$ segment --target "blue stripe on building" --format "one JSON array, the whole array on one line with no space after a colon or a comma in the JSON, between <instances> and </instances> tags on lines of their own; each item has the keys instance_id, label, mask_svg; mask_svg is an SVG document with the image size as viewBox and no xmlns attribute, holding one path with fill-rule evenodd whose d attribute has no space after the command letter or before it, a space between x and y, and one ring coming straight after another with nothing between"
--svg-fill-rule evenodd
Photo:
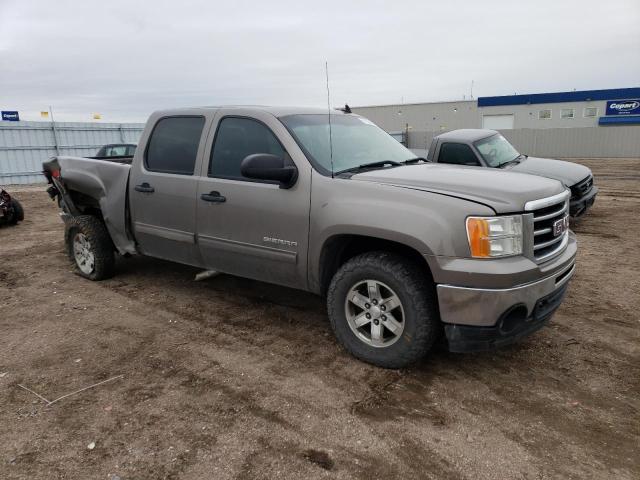
<instances>
[{"instance_id":1,"label":"blue stripe on building","mask_svg":"<svg viewBox=\"0 0 640 480\"><path fill-rule=\"evenodd\" d=\"M599 125L624 124L640 124L640 115L631 115L627 116L616 116L600 117L598 121Z\"/></svg>"},{"instance_id":2,"label":"blue stripe on building","mask_svg":"<svg viewBox=\"0 0 640 480\"><path fill-rule=\"evenodd\" d=\"M536 104L589 101L604 100L616 100L634 98L640 98L640 88L623 88L619 89L611 89L547 93L486 97L479 97L477 101L478 107Z\"/></svg>"}]
</instances>

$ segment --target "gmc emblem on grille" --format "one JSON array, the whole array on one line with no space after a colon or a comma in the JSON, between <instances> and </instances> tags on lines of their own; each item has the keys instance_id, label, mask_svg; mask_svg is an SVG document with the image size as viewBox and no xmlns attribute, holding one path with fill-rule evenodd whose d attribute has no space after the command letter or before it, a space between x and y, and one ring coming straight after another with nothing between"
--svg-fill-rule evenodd
<instances>
[{"instance_id":1,"label":"gmc emblem on grille","mask_svg":"<svg viewBox=\"0 0 640 480\"><path fill-rule=\"evenodd\" d=\"M564 232L568 230L569 226L569 216L566 216L561 219L558 220L553 223L553 235L556 236L562 235Z\"/></svg>"}]
</instances>

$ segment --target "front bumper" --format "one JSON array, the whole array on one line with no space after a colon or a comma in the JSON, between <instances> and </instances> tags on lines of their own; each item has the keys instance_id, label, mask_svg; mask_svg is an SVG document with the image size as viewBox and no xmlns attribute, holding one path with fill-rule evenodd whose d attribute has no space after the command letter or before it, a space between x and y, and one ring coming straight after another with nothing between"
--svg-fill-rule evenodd
<instances>
[{"instance_id":1,"label":"front bumper","mask_svg":"<svg viewBox=\"0 0 640 480\"><path fill-rule=\"evenodd\" d=\"M479 327L464 325L448 324L444 326L450 352L476 352L489 350L513 343L545 326L555 311L561 304L568 286L568 280L552 292L537 300L530 316L525 316L525 310L518 305L506 311L499 319L497 325L490 327Z\"/></svg>"},{"instance_id":2,"label":"front bumper","mask_svg":"<svg viewBox=\"0 0 640 480\"><path fill-rule=\"evenodd\" d=\"M483 351L511 343L543 327L560 305L575 270L575 256L561 268L543 279L514 287L497 289L461 287L441 284L437 286L438 299L441 319L443 323L450 351L457 352Z\"/></svg>"},{"instance_id":3,"label":"front bumper","mask_svg":"<svg viewBox=\"0 0 640 480\"><path fill-rule=\"evenodd\" d=\"M597 187L593 186L588 193L583 196L579 198L570 200L570 216L575 218L584 215L590 207L594 204L598 191Z\"/></svg>"}]
</instances>

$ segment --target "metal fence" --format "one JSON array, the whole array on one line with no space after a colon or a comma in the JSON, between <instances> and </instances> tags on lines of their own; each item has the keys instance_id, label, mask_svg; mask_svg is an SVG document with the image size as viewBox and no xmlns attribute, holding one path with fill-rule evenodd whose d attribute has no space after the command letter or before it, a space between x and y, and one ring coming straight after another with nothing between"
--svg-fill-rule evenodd
<instances>
[{"instance_id":1,"label":"metal fence","mask_svg":"<svg viewBox=\"0 0 640 480\"><path fill-rule=\"evenodd\" d=\"M514 145L519 151L528 155L555 158L640 158L640 126L613 126L605 127L563 128L501 130L502 135ZM441 131L409 131L408 141L410 148L421 149L428 149L433 137L442 133Z\"/></svg>"},{"instance_id":2,"label":"metal fence","mask_svg":"<svg viewBox=\"0 0 640 480\"><path fill-rule=\"evenodd\" d=\"M45 182L41 174L42 162L54 155L91 156L105 143L137 143L145 124L86 123L66 122L24 122L0 122L0 184L23 184ZM503 130L502 134L522 152L534 156L565 158L640 158L640 126L616 126L609 127L560 128ZM408 142L410 148L428 149L432 138L443 132L409 131Z\"/></svg>"},{"instance_id":3,"label":"metal fence","mask_svg":"<svg viewBox=\"0 0 640 480\"><path fill-rule=\"evenodd\" d=\"M112 143L137 143L145 124L88 123L68 122L52 122L22 121L20 122L0 122L0 185L38 183L46 181L42 175L42 162L54 155L93 156L102 145Z\"/></svg>"}]
</instances>

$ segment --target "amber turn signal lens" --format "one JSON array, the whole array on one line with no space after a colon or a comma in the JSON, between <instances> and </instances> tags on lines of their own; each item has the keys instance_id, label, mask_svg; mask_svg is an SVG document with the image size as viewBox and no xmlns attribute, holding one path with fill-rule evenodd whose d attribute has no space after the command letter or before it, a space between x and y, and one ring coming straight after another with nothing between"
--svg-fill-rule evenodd
<instances>
[{"instance_id":1,"label":"amber turn signal lens","mask_svg":"<svg viewBox=\"0 0 640 480\"><path fill-rule=\"evenodd\" d=\"M522 221L522 216L518 215L510 216L482 217L468 217L466 221L467 234L469 242L471 256L474 258L492 258L510 256L522 254L523 250Z\"/></svg>"},{"instance_id":2,"label":"amber turn signal lens","mask_svg":"<svg viewBox=\"0 0 640 480\"><path fill-rule=\"evenodd\" d=\"M490 249L489 226L488 221L483 218L474 218L472 217L467 219L467 231L471 253L472 257L478 257L483 258L490 257Z\"/></svg>"}]
</instances>

